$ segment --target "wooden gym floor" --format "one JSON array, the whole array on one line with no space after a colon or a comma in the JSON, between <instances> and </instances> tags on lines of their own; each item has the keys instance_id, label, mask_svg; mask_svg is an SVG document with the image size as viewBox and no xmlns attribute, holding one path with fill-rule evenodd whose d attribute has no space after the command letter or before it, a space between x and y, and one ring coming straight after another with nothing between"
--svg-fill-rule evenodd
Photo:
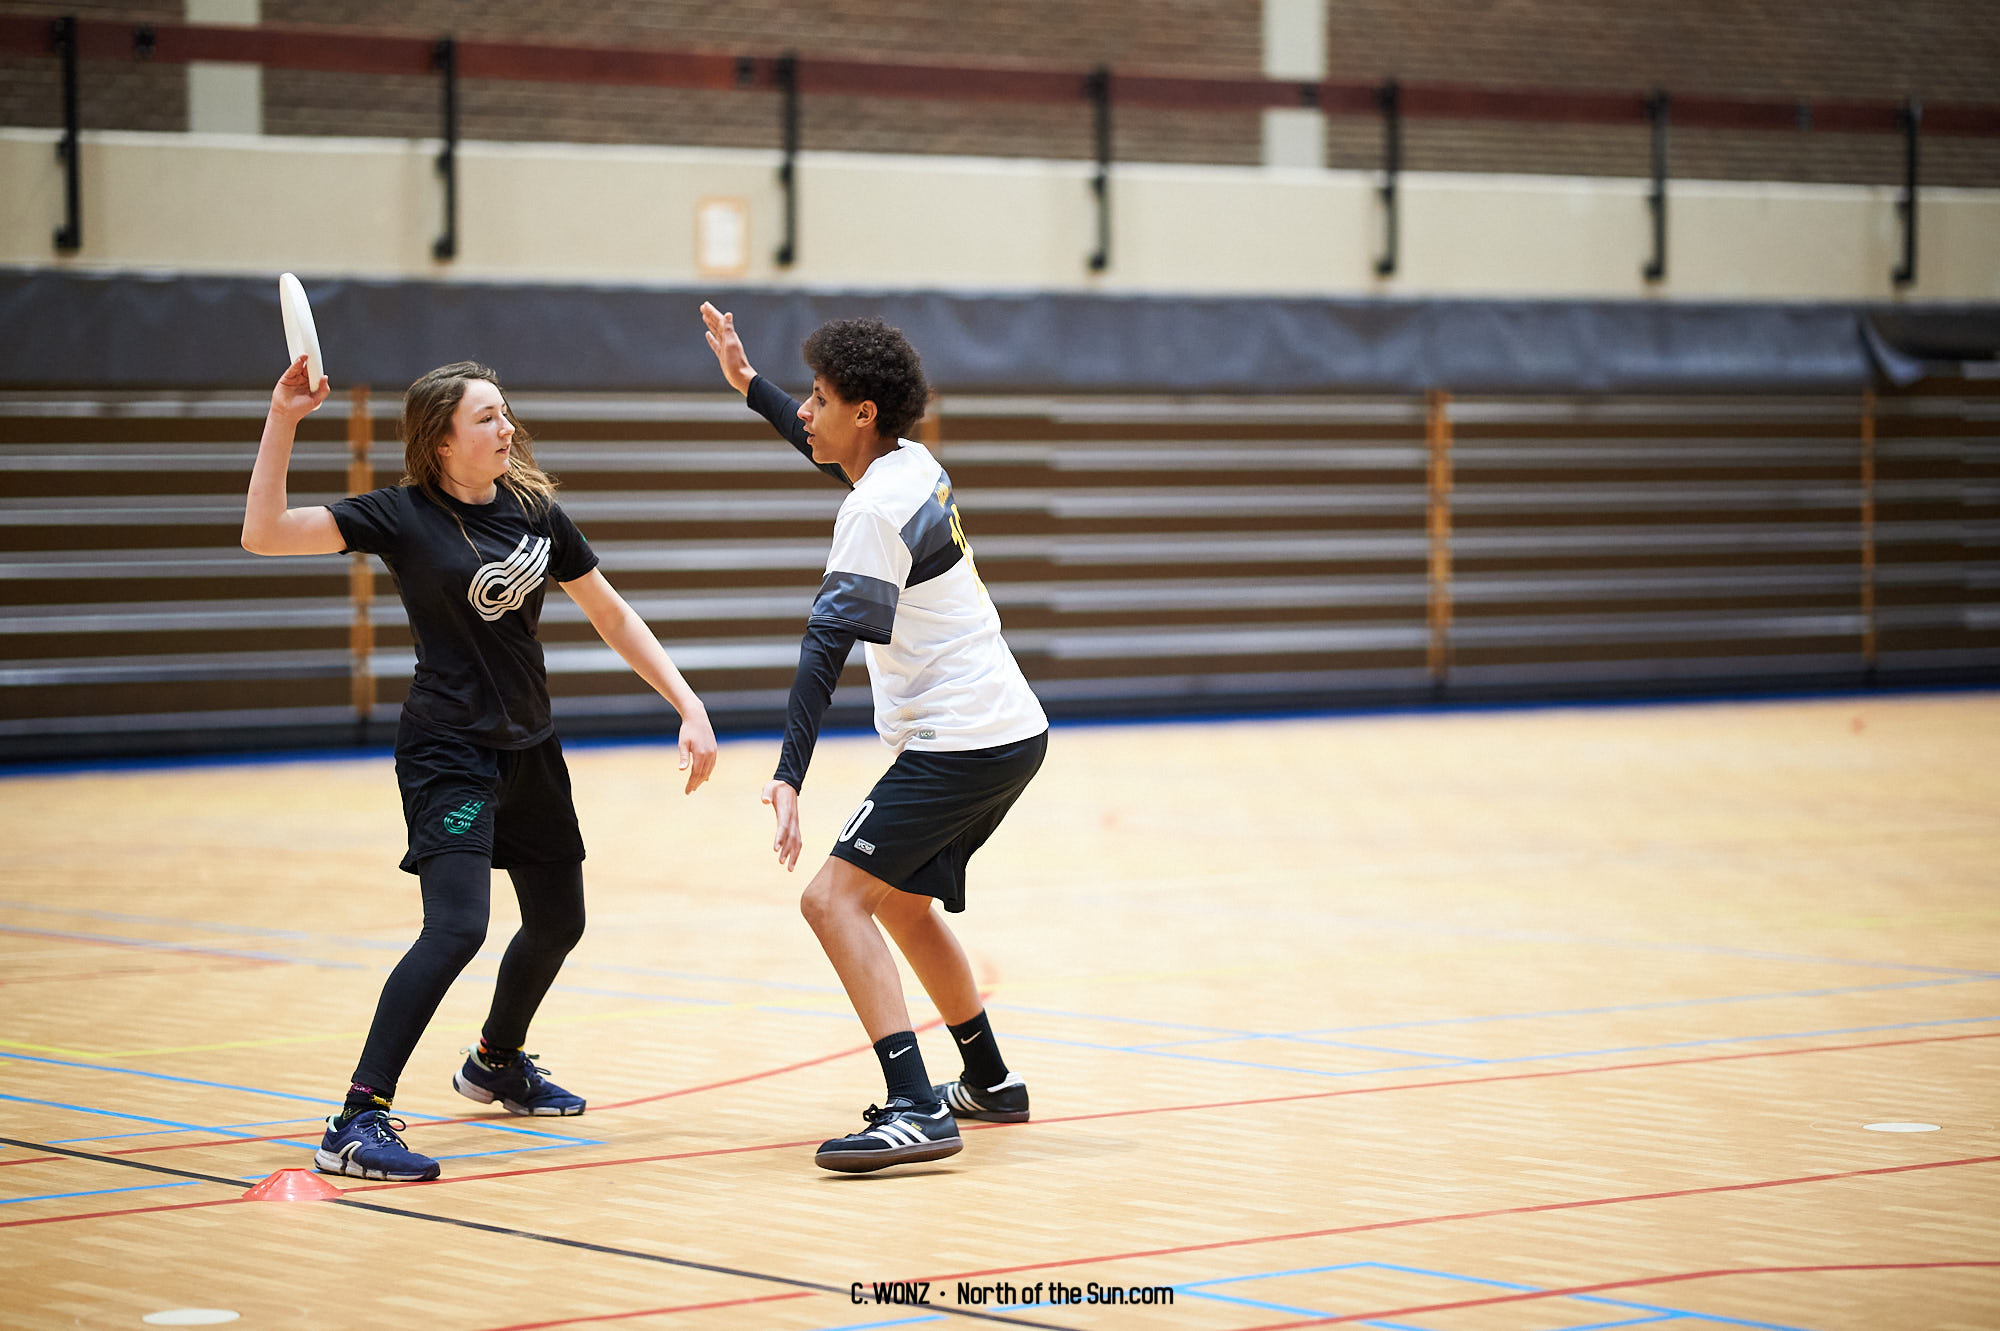
<instances>
[{"instance_id":1,"label":"wooden gym floor","mask_svg":"<svg viewBox=\"0 0 2000 1331\"><path fill-rule=\"evenodd\" d=\"M971 910L959 920L1011 1062L1033 1086L1035 1123L968 1127L964 1153L938 1165L843 1178L813 1168L811 1145L852 1128L881 1087L864 1039L794 906L808 872L887 756L867 737L823 744L806 795L808 860L793 878L774 867L757 791L774 758L770 740L728 743L714 785L684 800L664 748L576 746L571 756L588 840L592 926L546 1006L530 1047L593 1107L580 1119L509 1120L455 1097L448 1076L477 1028L514 907L498 883L493 936L414 1056L398 1104L414 1146L445 1159L441 1183L342 1186L340 1202L242 1201L241 1191L276 1170L300 1166L352 1064L381 980L418 922L386 756L10 777L0 787L0 1326L133 1327L177 1309L230 1310L245 1327L816 1329L1007 1322L1057 1328L1262 1328L1343 1323L1427 1331L1572 1331L1581 1327L1994 1328L2000 1312L2000 693L1058 729L1046 771L975 865ZM1173 1288L1171 1306L1050 1302L1059 1290ZM873 1281L928 1281L928 1305L876 1304ZM955 1072L947 1036L923 1034L933 1073Z\"/></svg>"}]
</instances>

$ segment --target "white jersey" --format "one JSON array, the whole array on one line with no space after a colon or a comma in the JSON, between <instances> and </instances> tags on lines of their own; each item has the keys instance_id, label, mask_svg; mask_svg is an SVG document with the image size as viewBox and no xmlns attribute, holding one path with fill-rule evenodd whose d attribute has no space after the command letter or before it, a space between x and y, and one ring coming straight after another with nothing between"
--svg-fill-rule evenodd
<instances>
[{"instance_id":1,"label":"white jersey","mask_svg":"<svg viewBox=\"0 0 2000 1331\"><path fill-rule=\"evenodd\" d=\"M1002 637L999 616L977 574L945 471L923 446L904 439L897 450L874 461L840 507L824 579L809 620L853 631L866 645L878 733L895 750L964 751L1017 743L1047 731L1049 720Z\"/></svg>"}]
</instances>

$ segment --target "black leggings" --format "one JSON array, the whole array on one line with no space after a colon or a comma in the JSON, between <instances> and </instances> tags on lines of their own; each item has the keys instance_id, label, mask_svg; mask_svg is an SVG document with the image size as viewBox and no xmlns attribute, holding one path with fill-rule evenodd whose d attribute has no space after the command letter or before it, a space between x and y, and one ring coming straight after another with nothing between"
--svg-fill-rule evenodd
<instances>
[{"instance_id":1,"label":"black leggings","mask_svg":"<svg viewBox=\"0 0 2000 1331\"><path fill-rule=\"evenodd\" d=\"M429 856L419 867L424 919L419 936L385 983L353 1080L387 1098L392 1096L405 1065L448 988L483 945L490 918L491 863L484 853L452 852ZM520 866L509 870L520 908L522 927L508 945L497 974L492 1006L482 1032L488 1044L496 1048L518 1048L525 1041L528 1025L566 957L584 932L584 910L581 863Z\"/></svg>"}]
</instances>

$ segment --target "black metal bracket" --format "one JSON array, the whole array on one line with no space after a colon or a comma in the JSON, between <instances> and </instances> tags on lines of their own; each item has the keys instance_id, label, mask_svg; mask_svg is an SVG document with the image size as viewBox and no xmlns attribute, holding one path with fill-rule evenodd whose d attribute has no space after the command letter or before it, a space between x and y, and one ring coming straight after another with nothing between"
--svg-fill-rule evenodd
<instances>
[{"instance_id":1,"label":"black metal bracket","mask_svg":"<svg viewBox=\"0 0 2000 1331\"><path fill-rule=\"evenodd\" d=\"M1904 134L1905 162L1903 193L1896 206L1903 230L1903 251L1901 261L1892 274L1893 283L1898 287L1910 286L1916 279L1917 210L1919 133L1922 115L1921 103L1915 96L1907 97L1897 116L1898 126Z\"/></svg>"},{"instance_id":2,"label":"black metal bracket","mask_svg":"<svg viewBox=\"0 0 2000 1331\"><path fill-rule=\"evenodd\" d=\"M433 66L442 75L442 147L436 162L436 169L443 178L444 194L444 229L433 245L433 256L439 260L452 260L457 253L457 189L456 152L458 140L458 81L455 39L448 36L438 39L433 50Z\"/></svg>"},{"instance_id":3,"label":"black metal bracket","mask_svg":"<svg viewBox=\"0 0 2000 1331\"><path fill-rule=\"evenodd\" d=\"M796 161L799 149L800 117L796 55L788 54L776 60L773 72L781 97L782 159L778 173L783 196L784 231L782 241L775 254L775 262L781 267L791 266L796 260Z\"/></svg>"},{"instance_id":4,"label":"black metal bracket","mask_svg":"<svg viewBox=\"0 0 2000 1331\"><path fill-rule=\"evenodd\" d=\"M1108 268L1110 255L1110 209L1109 182L1112 151L1111 96L1111 72L1108 66L1099 66L1086 78L1085 93L1093 105L1097 169L1091 185L1097 206L1098 249L1088 257L1088 268L1094 272L1103 272Z\"/></svg>"},{"instance_id":5,"label":"black metal bracket","mask_svg":"<svg viewBox=\"0 0 2000 1331\"><path fill-rule=\"evenodd\" d=\"M51 43L61 58L63 119L63 135L56 145L56 156L64 167L65 223L54 232L54 246L60 252L74 252L81 247L79 147L77 18L65 15L51 23Z\"/></svg>"},{"instance_id":6,"label":"black metal bracket","mask_svg":"<svg viewBox=\"0 0 2000 1331\"><path fill-rule=\"evenodd\" d=\"M1670 98L1664 90L1655 90L1647 99L1646 107L1651 133L1651 187L1648 199L1652 228L1653 254L1642 270L1646 282L1660 282L1666 275L1668 136L1670 113Z\"/></svg>"},{"instance_id":7,"label":"black metal bracket","mask_svg":"<svg viewBox=\"0 0 2000 1331\"><path fill-rule=\"evenodd\" d=\"M1384 139L1384 181L1378 191L1384 210L1385 232L1385 249L1374 265L1375 274L1384 278L1397 271L1399 233L1398 186L1401 163L1401 127L1400 92L1397 80L1391 79L1378 88L1375 99L1383 117Z\"/></svg>"},{"instance_id":8,"label":"black metal bracket","mask_svg":"<svg viewBox=\"0 0 2000 1331\"><path fill-rule=\"evenodd\" d=\"M132 35L134 60L145 62L152 60L157 52L157 36L155 28L149 24L138 24L133 29Z\"/></svg>"}]
</instances>

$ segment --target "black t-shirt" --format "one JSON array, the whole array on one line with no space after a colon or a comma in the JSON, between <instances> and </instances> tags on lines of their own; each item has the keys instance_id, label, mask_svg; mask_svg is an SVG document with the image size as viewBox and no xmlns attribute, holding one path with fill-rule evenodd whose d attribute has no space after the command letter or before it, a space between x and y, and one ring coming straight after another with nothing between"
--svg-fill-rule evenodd
<instances>
[{"instance_id":1,"label":"black t-shirt","mask_svg":"<svg viewBox=\"0 0 2000 1331\"><path fill-rule=\"evenodd\" d=\"M545 740L553 731L542 648L536 635L548 581L567 582L584 576L599 563L596 554L559 505L531 513L504 483L489 505L469 505L447 496L435 500L415 486L394 486L343 499L330 506L348 550L379 555L395 579L416 642L417 666L403 712L425 729L500 749L526 748Z\"/></svg>"}]
</instances>

